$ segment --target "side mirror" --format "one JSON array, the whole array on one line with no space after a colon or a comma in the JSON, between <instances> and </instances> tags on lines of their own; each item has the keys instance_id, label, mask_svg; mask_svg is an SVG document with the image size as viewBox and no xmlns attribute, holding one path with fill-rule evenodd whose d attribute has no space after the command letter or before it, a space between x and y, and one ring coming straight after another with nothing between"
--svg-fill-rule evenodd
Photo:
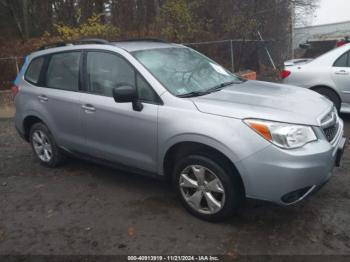
<instances>
[{"instance_id":1,"label":"side mirror","mask_svg":"<svg viewBox=\"0 0 350 262\"><path fill-rule=\"evenodd\" d=\"M133 110L138 111L142 111L143 107L142 103L138 101L138 96L136 88L126 84L125 84L117 86L113 90L113 97L116 103L132 103L133 109Z\"/></svg>"}]
</instances>

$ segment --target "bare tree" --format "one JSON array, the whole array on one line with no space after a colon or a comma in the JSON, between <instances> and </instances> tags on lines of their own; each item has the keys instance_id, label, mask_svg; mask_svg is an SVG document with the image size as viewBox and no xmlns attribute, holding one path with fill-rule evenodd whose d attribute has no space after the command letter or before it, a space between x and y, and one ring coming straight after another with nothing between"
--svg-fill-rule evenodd
<instances>
[{"instance_id":1,"label":"bare tree","mask_svg":"<svg viewBox=\"0 0 350 262\"><path fill-rule=\"evenodd\" d=\"M22 20L21 17L21 13L17 11L20 10L22 11L21 7L19 10L17 5L17 2L16 1L4 0L0 0L0 5L4 8L8 10L13 20L11 21L13 21L19 35L23 40L26 39L26 34L23 28Z\"/></svg>"},{"instance_id":2,"label":"bare tree","mask_svg":"<svg viewBox=\"0 0 350 262\"><path fill-rule=\"evenodd\" d=\"M319 6L319 0L289 0L291 6L294 10L294 18L295 18L293 22L295 27L305 26L309 25L312 21L312 18L315 11Z\"/></svg>"}]
</instances>

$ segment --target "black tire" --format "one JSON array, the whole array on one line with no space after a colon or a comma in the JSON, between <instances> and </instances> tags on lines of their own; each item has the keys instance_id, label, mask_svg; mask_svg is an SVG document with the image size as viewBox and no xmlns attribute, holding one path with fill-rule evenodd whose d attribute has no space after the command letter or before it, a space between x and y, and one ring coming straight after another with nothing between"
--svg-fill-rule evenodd
<instances>
[{"instance_id":1,"label":"black tire","mask_svg":"<svg viewBox=\"0 0 350 262\"><path fill-rule=\"evenodd\" d=\"M233 216L244 203L245 197L243 186L240 177L224 159L214 154L204 153L199 153L197 154L191 154L180 159L175 165L173 176L173 185L179 198L186 209L193 215L203 220L213 222L217 222L225 220ZM204 214L194 209L186 200L181 192L180 179L181 173L190 165L200 165L212 171L220 180L225 192L225 200L221 210L213 214Z\"/></svg>"},{"instance_id":2,"label":"black tire","mask_svg":"<svg viewBox=\"0 0 350 262\"><path fill-rule=\"evenodd\" d=\"M317 87L319 88L314 88L313 90L318 93L324 96L330 100L331 101L332 101L336 108L339 113L340 111L341 105L341 101L339 97L336 93L336 92L330 89L331 88L321 87Z\"/></svg>"},{"instance_id":3,"label":"black tire","mask_svg":"<svg viewBox=\"0 0 350 262\"><path fill-rule=\"evenodd\" d=\"M52 168L56 167L62 164L65 158L60 149L57 145L54 138L53 138L52 134L46 125L40 122L35 124L31 127L29 136L30 142L33 152L35 156L43 166L47 167ZM34 147L34 134L39 131L43 133L46 137L48 142L51 146L51 150L52 152L50 156L51 156L49 161L43 161L39 156Z\"/></svg>"}]
</instances>

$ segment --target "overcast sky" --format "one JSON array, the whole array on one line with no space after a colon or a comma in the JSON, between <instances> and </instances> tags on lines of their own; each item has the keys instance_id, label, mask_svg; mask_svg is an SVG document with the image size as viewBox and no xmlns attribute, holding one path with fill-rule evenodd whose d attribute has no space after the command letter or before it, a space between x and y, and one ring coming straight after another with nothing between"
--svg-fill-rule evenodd
<instances>
[{"instance_id":1,"label":"overcast sky","mask_svg":"<svg viewBox=\"0 0 350 262\"><path fill-rule=\"evenodd\" d=\"M350 21L350 0L320 0L320 5L319 9L315 12L312 24L316 25L321 24L334 23L344 21Z\"/></svg>"}]
</instances>

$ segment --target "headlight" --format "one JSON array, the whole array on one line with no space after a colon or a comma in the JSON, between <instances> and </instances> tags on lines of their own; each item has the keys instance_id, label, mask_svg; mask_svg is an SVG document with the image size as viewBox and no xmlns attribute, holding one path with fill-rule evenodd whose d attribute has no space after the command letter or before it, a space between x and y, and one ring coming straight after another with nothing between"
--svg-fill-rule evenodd
<instances>
[{"instance_id":1,"label":"headlight","mask_svg":"<svg viewBox=\"0 0 350 262\"><path fill-rule=\"evenodd\" d=\"M301 147L310 142L318 140L312 128L308 126L289 124L284 123L261 120L251 119L247 119L243 121L255 131L267 140L279 147L287 149L292 149Z\"/></svg>"}]
</instances>

